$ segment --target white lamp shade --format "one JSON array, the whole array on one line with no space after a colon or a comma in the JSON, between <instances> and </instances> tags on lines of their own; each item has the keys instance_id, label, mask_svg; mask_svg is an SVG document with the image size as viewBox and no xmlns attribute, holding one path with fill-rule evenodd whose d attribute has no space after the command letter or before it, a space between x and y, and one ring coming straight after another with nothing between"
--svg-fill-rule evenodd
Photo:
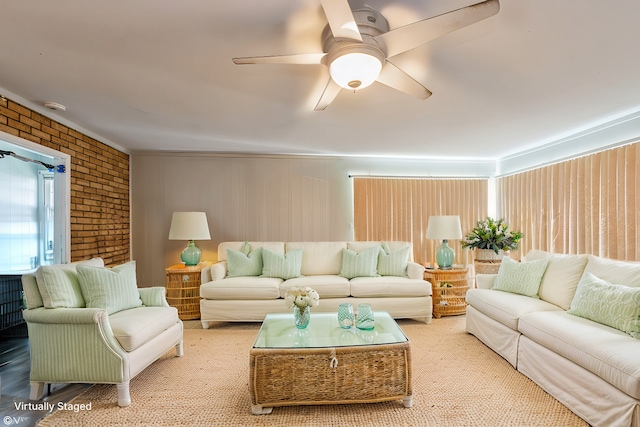
<instances>
[{"instance_id":1,"label":"white lamp shade","mask_svg":"<svg viewBox=\"0 0 640 427\"><path fill-rule=\"evenodd\" d=\"M205 212L174 212L172 219L169 235L169 240L211 240L207 219Z\"/></svg>"},{"instance_id":2,"label":"white lamp shade","mask_svg":"<svg viewBox=\"0 0 640 427\"><path fill-rule=\"evenodd\" d=\"M444 216L431 216L429 219L426 235L427 239L446 240L457 240L462 239L462 233L460 219L458 215L446 215Z\"/></svg>"}]
</instances>

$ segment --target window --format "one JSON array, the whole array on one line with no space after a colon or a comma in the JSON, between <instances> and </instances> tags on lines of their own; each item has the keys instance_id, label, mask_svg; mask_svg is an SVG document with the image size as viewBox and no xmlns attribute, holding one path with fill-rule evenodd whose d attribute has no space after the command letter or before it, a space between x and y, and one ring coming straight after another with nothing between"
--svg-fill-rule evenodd
<instances>
[{"instance_id":1,"label":"window","mask_svg":"<svg viewBox=\"0 0 640 427\"><path fill-rule=\"evenodd\" d=\"M0 188L0 255L0 274L19 274L33 269L41 265L68 261L68 213L68 185L69 179L67 173L60 171L50 171L39 162L56 165L63 165L66 172L70 158L61 153L0 132L0 148L5 154L0 160L0 180L3 184ZM6 154L8 151L16 156Z\"/></svg>"}]
</instances>

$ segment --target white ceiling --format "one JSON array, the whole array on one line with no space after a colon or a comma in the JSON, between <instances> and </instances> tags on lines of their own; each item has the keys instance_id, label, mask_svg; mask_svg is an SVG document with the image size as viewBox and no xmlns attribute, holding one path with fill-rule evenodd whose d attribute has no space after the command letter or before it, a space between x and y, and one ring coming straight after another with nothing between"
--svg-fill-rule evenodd
<instances>
[{"instance_id":1,"label":"white ceiling","mask_svg":"<svg viewBox=\"0 0 640 427\"><path fill-rule=\"evenodd\" d=\"M66 105L68 111L56 113L60 118L130 151L149 150L348 155L404 157L496 159L539 146L640 111L639 1L632 0L502 0L499 14L396 57L394 62L434 93L424 102L377 83L355 94L343 90L325 111L312 111L326 81L326 67L319 65L233 65L231 57L320 52L320 32L326 23L319 0L190 0L174 1L0 0L0 88L38 106L49 100ZM393 28L478 2L474 0L366 0L367 4L383 13ZM365 0L350 0L352 9L363 5Z\"/></svg>"}]
</instances>

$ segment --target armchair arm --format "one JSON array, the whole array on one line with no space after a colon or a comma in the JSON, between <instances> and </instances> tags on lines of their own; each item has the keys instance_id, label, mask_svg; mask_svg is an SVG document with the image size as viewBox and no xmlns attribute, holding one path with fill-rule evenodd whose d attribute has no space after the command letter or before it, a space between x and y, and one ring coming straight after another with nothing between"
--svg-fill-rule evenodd
<instances>
[{"instance_id":1,"label":"armchair arm","mask_svg":"<svg viewBox=\"0 0 640 427\"><path fill-rule=\"evenodd\" d=\"M103 322L107 317L107 313L105 309L95 308L62 308L50 309L42 308L31 309L23 311L24 320L30 323L61 324L97 324Z\"/></svg>"},{"instance_id":2,"label":"armchair arm","mask_svg":"<svg viewBox=\"0 0 640 427\"><path fill-rule=\"evenodd\" d=\"M68 382L103 383L122 383L130 380L129 358L113 334L106 310L94 308L60 308L54 309L39 308L22 311L28 326L31 354L31 367L30 378L32 382L60 383Z\"/></svg>"},{"instance_id":3,"label":"armchair arm","mask_svg":"<svg viewBox=\"0 0 640 427\"><path fill-rule=\"evenodd\" d=\"M407 269L407 275L408 275L410 279L424 279L424 275L425 267L415 262L408 262Z\"/></svg>"},{"instance_id":4,"label":"armchair arm","mask_svg":"<svg viewBox=\"0 0 640 427\"><path fill-rule=\"evenodd\" d=\"M476 287L482 289L491 289L497 276L497 274L476 274Z\"/></svg>"},{"instance_id":5,"label":"armchair arm","mask_svg":"<svg viewBox=\"0 0 640 427\"><path fill-rule=\"evenodd\" d=\"M166 299L166 287L157 286L155 287L139 288L139 294L144 306L161 307L170 307Z\"/></svg>"},{"instance_id":6,"label":"armchair arm","mask_svg":"<svg viewBox=\"0 0 640 427\"><path fill-rule=\"evenodd\" d=\"M210 276L210 280L206 281L214 281L221 280L225 278L227 274L227 261L222 261L217 263L216 263L211 266L209 272ZM206 283L204 280L202 283Z\"/></svg>"}]
</instances>

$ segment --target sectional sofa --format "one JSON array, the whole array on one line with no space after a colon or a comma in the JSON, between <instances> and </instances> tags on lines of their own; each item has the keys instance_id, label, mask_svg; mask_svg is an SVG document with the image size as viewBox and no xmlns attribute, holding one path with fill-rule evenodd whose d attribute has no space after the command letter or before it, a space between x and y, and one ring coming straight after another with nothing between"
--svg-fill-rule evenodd
<instances>
[{"instance_id":1,"label":"sectional sofa","mask_svg":"<svg viewBox=\"0 0 640 427\"><path fill-rule=\"evenodd\" d=\"M504 260L498 275L476 275L476 288L468 290L467 301L466 329L571 410L593 426L640 426L640 264L584 255L563 255L534 250L527 254L522 263Z\"/></svg>"},{"instance_id":2,"label":"sectional sofa","mask_svg":"<svg viewBox=\"0 0 640 427\"><path fill-rule=\"evenodd\" d=\"M342 242L221 242L218 247L218 262L202 271L201 289L201 319L204 329L208 328L210 322L223 321L262 321L267 313L290 311L284 301L285 292L292 287L307 286L316 290L320 297L320 306L313 308L312 312L336 312L340 303L353 303L355 311L359 303L370 303L374 310L388 311L393 318L415 318L430 324L432 315L431 284L423 279L424 267L414 262L411 243L407 242Z\"/></svg>"}]
</instances>

